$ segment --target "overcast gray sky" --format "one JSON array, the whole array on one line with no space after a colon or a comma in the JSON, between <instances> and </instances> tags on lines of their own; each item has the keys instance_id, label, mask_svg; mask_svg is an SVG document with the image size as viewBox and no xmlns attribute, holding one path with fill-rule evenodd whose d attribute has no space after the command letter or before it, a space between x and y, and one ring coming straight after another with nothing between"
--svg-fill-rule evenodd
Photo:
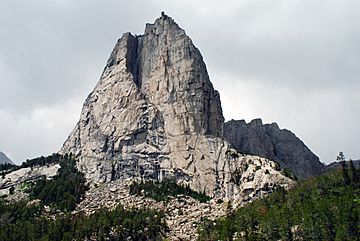
<instances>
[{"instance_id":1,"label":"overcast gray sky","mask_svg":"<svg viewBox=\"0 0 360 241\"><path fill-rule=\"evenodd\" d=\"M117 39L125 32L142 35L146 22L152 22L164 11L173 18L185 30L202 53L214 86L220 92L225 120L262 118L265 123L277 122L281 128L289 129L304 141L307 146L325 162L332 162L340 150L348 157L355 159L360 158L359 146L360 142L360 66L360 0L234 0L225 1L207 0L142 0L123 1L115 0L0 0L0 149L18 163L30 158L58 151L79 118L83 101L96 84L106 61Z\"/></svg>"}]
</instances>

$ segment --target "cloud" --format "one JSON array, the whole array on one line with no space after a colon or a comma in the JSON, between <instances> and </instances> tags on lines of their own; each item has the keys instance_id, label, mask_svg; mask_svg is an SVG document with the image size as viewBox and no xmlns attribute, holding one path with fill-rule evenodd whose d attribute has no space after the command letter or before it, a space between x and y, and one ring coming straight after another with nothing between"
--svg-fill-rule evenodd
<instances>
[{"instance_id":1,"label":"cloud","mask_svg":"<svg viewBox=\"0 0 360 241\"><path fill-rule=\"evenodd\" d=\"M357 46L360 39L360 26L354 23L360 20L356 10L360 7L360 1L330 1L325 4L321 1L278 1L249 1L245 4L240 1L227 8L228 14L219 14L220 16L211 17L200 13L197 24L202 26L203 31L194 31L194 36L202 42L203 53L208 61L210 71L217 71L234 73L240 78L250 79L261 82L270 82L276 85L280 85L306 92L327 88L348 88L359 87L358 75L360 77L360 51ZM210 5L212 9L221 9L220 3ZM191 26L190 20L187 25ZM210 23L206 23L210 18Z\"/></svg>"},{"instance_id":2,"label":"cloud","mask_svg":"<svg viewBox=\"0 0 360 241\"><path fill-rule=\"evenodd\" d=\"M188 0L178 1L172 0L126 1L108 0L104 1L86 0L71 1L65 0L33 0L0 1L0 149L11 154L15 161L57 151L77 121L82 102L95 85L114 44L123 32L142 33L146 22L151 22L164 11L175 19L191 38L203 54L212 82L221 95L225 118L247 119L261 117L267 122L278 122L280 126L292 130L324 161L331 162L339 151L344 151L349 157L359 158L360 154L354 143L360 143L360 135L357 121L360 117L360 100L358 96L360 89L360 50L358 46L360 35L359 14L360 2L356 0L330 0L325 2L320 0L258 0L228 1L204 0L194 1Z\"/></svg>"},{"instance_id":3,"label":"cloud","mask_svg":"<svg viewBox=\"0 0 360 241\"><path fill-rule=\"evenodd\" d=\"M5 109L13 111L25 112L45 103L54 104L64 101L70 96L80 95L84 96L88 94L96 83L106 60L114 44L124 31L136 30L143 31L145 19L139 18L137 22L134 16L134 11L141 16L146 11L139 7L140 1L134 1L124 6L116 1L108 1L107 4L96 1L55 1L42 0L33 2L25 1L0 2L0 20L2 24L0 30L0 59L1 63L0 76L11 76L11 82L6 78L0 78L0 86L7 86L7 91L0 94L0 109ZM156 15L148 19L154 19Z\"/></svg>"},{"instance_id":4,"label":"cloud","mask_svg":"<svg viewBox=\"0 0 360 241\"><path fill-rule=\"evenodd\" d=\"M29 112L24 114L17 114L0 111L0 141L2 150L7 153L14 162L19 164L29 158L51 154L57 151L61 148L63 142L74 127L75 121L80 115L81 106L82 104L80 100L71 100L49 107L44 107L36 108Z\"/></svg>"}]
</instances>

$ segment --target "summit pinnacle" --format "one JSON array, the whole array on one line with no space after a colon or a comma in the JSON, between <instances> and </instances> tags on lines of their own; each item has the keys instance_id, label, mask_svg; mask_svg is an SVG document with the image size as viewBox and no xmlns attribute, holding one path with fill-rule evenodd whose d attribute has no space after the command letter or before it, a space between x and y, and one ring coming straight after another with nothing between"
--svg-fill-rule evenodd
<instances>
[{"instance_id":1,"label":"summit pinnacle","mask_svg":"<svg viewBox=\"0 0 360 241\"><path fill-rule=\"evenodd\" d=\"M79 167L91 182L106 182L123 178L172 179L212 196L222 196L230 198L240 194L243 184L238 180L247 170L244 165L250 159L271 169L270 161L258 157L244 156L232 153L228 143L222 139L224 122L219 95L210 81L201 53L194 45L191 40L172 18L163 14L152 24L146 24L145 33L139 36L126 33L118 40L107 62L99 81L84 103L79 121L61 149L61 153L73 153L79 157ZM252 180L256 179L253 189L257 186L265 185L264 177L255 175ZM287 178L274 171L272 178L287 184Z\"/></svg>"}]
</instances>

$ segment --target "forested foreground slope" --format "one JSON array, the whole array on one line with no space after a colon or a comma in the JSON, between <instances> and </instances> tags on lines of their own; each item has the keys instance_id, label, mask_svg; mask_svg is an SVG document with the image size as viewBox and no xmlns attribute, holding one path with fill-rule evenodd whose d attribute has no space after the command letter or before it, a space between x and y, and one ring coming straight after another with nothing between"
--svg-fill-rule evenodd
<instances>
[{"instance_id":1,"label":"forested foreground slope","mask_svg":"<svg viewBox=\"0 0 360 241\"><path fill-rule=\"evenodd\" d=\"M199 240L310 240L360 240L360 170L350 165L350 169L342 167L327 174L309 179L301 182L294 188L288 191L281 188L266 198L257 200L235 211L230 213L225 217L215 221L205 220L199 230Z\"/></svg>"},{"instance_id":2,"label":"forested foreground slope","mask_svg":"<svg viewBox=\"0 0 360 241\"><path fill-rule=\"evenodd\" d=\"M73 212L76 206L84 197L85 193L88 189L83 174L78 171L76 167L76 159L72 156L55 154L48 157L33 159L32 163L37 163L45 161L48 163L60 163L60 168L56 176L51 179L41 178L33 182L28 182L23 184L23 191L27 194L28 198L14 201L9 201L4 197L0 197L0 240L3 241L56 240L152 240L158 240L165 236L164 234L167 228L164 222L164 213L161 211L152 210L147 207L140 209L126 208L119 204L116 208L110 210L103 208L89 215Z\"/></svg>"}]
</instances>

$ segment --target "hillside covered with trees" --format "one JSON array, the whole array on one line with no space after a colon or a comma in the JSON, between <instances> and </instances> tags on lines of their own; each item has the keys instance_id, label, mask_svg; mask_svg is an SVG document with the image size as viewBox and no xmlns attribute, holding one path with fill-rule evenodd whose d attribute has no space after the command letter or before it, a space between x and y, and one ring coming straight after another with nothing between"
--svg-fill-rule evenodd
<instances>
[{"instance_id":1,"label":"hillside covered with trees","mask_svg":"<svg viewBox=\"0 0 360 241\"><path fill-rule=\"evenodd\" d=\"M204 220L198 231L199 235L199 240L317 240L336 240L340 241L349 240L359 240L360 234L360 170L355 168L350 162L350 168L345 168L345 162L342 167L327 174L309 179L301 182L289 192L281 188L269 196L263 199L259 199L229 214L225 217L214 221Z\"/></svg>"},{"instance_id":2,"label":"hillside covered with trees","mask_svg":"<svg viewBox=\"0 0 360 241\"><path fill-rule=\"evenodd\" d=\"M120 205L114 210L108 210L102 209L89 216L80 213L74 215L68 212L63 213L52 219L50 214L45 211L43 204L39 203L29 204L23 201L9 204L0 201L0 240L5 241L28 241L49 240L53 241L68 240L139 240L160 240L166 230L166 226L163 221L164 213L148 209L126 209Z\"/></svg>"},{"instance_id":3,"label":"hillside covered with trees","mask_svg":"<svg viewBox=\"0 0 360 241\"><path fill-rule=\"evenodd\" d=\"M85 181L84 175L77 170L76 165L76 159L71 155L62 156L57 154L47 157L36 158L26 163L31 166L46 163L60 163L60 168L57 175L52 179L42 178L33 183L28 183L26 190L29 194L29 200L22 200L15 202L9 202L4 199L0 198L0 240L4 241L57 240L158 240L163 237L167 227L164 221L164 212L152 210L145 207L142 209L126 209L119 204L114 210L101 209L90 215L86 215L82 213L72 213L78 203L82 200L87 189Z\"/></svg>"}]
</instances>

